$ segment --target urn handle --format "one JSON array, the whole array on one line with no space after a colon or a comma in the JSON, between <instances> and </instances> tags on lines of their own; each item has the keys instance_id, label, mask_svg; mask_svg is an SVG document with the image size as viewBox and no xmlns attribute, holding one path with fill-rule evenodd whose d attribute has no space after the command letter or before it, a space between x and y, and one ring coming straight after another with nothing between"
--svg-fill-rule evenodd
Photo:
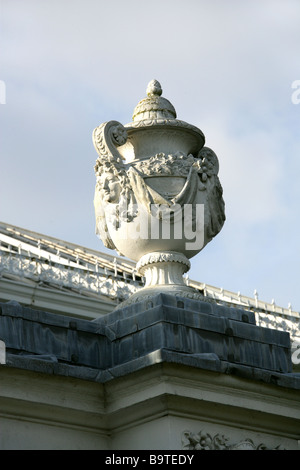
<instances>
[{"instance_id":1,"label":"urn handle","mask_svg":"<svg viewBox=\"0 0 300 470\"><path fill-rule=\"evenodd\" d=\"M101 170L112 170L114 169L118 172L125 169L123 158L118 151L117 147L125 144L128 137L125 127L117 121L110 121L102 124L93 130L93 142L96 150L99 156L96 162L95 169L96 174L101 167L105 167Z\"/></svg>"}]
</instances>

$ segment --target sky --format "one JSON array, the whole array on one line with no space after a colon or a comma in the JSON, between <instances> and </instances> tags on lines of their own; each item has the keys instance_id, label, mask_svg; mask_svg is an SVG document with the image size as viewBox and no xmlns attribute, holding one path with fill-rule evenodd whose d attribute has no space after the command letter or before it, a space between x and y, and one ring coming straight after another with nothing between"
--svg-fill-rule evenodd
<instances>
[{"instance_id":1,"label":"sky","mask_svg":"<svg viewBox=\"0 0 300 470\"><path fill-rule=\"evenodd\" d=\"M116 120L124 124L130 123L135 105L146 96L147 82L157 78L163 89L163 95L175 106L177 118L201 128L207 143L218 155L220 166L219 176L224 192L226 222L221 232L191 262L189 278L251 297L256 289L259 299L285 307L290 303L295 311L300 311L299 267L300 263L299 239L300 227L299 207L300 197L300 4L299 0L157 0L149 2L139 0L0 0L0 125L1 133L0 156L0 217L1 221L107 253L116 254L106 248L96 235L93 202L95 181L94 166L97 155L92 142L92 130L103 122Z\"/></svg>"}]
</instances>

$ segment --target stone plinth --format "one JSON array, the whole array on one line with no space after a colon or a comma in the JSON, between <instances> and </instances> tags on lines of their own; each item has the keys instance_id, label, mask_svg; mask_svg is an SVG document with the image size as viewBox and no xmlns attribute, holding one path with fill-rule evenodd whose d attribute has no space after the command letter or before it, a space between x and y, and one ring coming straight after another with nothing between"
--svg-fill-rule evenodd
<instances>
[{"instance_id":1,"label":"stone plinth","mask_svg":"<svg viewBox=\"0 0 300 470\"><path fill-rule=\"evenodd\" d=\"M112 341L112 367L117 366L136 359L146 357L151 353L158 350L164 350L167 355L175 354L180 362L180 357L191 361L195 364L201 364L205 363L215 370L224 371L229 367L248 367L271 372L288 373L292 371L289 334L256 326L253 312L220 306L216 304L165 294L158 294L149 300L128 306L93 322L109 328Z\"/></svg>"}]
</instances>

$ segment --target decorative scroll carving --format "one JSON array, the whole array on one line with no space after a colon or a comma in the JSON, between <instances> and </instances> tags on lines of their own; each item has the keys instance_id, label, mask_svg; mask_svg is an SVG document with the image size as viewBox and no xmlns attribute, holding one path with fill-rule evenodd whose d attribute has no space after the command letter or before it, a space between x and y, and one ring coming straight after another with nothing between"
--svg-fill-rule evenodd
<instances>
[{"instance_id":1,"label":"decorative scroll carving","mask_svg":"<svg viewBox=\"0 0 300 470\"><path fill-rule=\"evenodd\" d=\"M219 433L213 436L208 433L201 431L198 433L193 433L189 431L184 431L182 435L182 439L183 449L188 450L283 450L280 445L274 448L268 448L265 444L261 443L257 445L250 439L245 439L235 443L230 442L229 438Z\"/></svg>"},{"instance_id":2,"label":"decorative scroll carving","mask_svg":"<svg viewBox=\"0 0 300 470\"><path fill-rule=\"evenodd\" d=\"M94 145L99 155L95 165L96 183L94 203L96 218L96 234L100 236L105 246L112 249L116 249L109 232L107 225L105 210L106 206L110 203L119 205L121 201L129 209L132 198L132 190L124 162L116 147L125 144L127 140L127 132L124 126L116 121L111 121L102 124L95 129L93 133L93 139Z\"/></svg>"},{"instance_id":3,"label":"decorative scroll carving","mask_svg":"<svg viewBox=\"0 0 300 470\"><path fill-rule=\"evenodd\" d=\"M96 189L101 192L102 200L108 202L118 202L122 196L129 198L131 189L130 183L127 175L126 168L121 156L117 150L116 146L123 145L127 139L127 132L124 126L116 121L111 121L102 124L94 130L93 137L93 141L96 149L99 155L95 165L96 183Z\"/></svg>"}]
</instances>

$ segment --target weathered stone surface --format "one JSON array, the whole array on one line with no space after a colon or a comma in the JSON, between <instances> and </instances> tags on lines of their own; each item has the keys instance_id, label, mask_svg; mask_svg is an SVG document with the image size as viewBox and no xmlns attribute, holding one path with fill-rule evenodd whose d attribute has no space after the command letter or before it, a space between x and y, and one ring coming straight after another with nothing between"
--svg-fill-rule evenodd
<instances>
[{"instance_id":1,"label":"weathered stone surface","mask_svg":"<svg viewBox=\"0 0 300 470\"><path fill-rule=\"evenodd\" d=\"M289 334L256 326L251 312L233 308L228 308L164 294L158 294L150 303L134 304L129 307L115 311L95 321L79 320L22 307L13 303L1 304L0 327L0 339L4 341L7 349L7 365L24 368L47 371L51 373L81 377L86 376L87 380L105 382L116 376L121 376L160 361L168 361L229 374L238 375L286 386L300 387L300 376L292 373Z\"/></svg>"},{"instance_id":2,"label":"weathered stone surface","mask_svg":"<svg viewBox=\"0 0 300 470\"><path fill-rule=\"evenodd\" d=\"M241 321L247 323L255 324L255 316L253 312L245 310L241 308L235 308L219 305L213 302L209 302L202 300L195 300L188 297L183 297L179 295L174 296L167 293L160 293L145 299L141 298L138 303L133 303L123 308L117 310L95 321L104 324L108 324L113 323L117 320L123 318L127 318L133 315L140 314L146 311L149 313L152 308L162 305L179 308L185 311L191 311L197 313L203 313L215 316ZM124 303L120 303L121 307Z\"/></svg>"},{"instance_id":3,"label":"weathered stone surface","mask_svg":"<svg viewBox=\"0 0 300 470\"><path fill-rule=\"evenodd\" d=\"M79 364L102 369L110 366L109 357L109 350L110 342L107 338L105 332L105 327L98 325L97 327L88 321L75 319L70 321L70 317L59 316L51 313L32 309L9 303L0 304L2 313L0 316L0 335L5 343L8 352L12 351L15 354L26 355L32 357L38 355L41 359L44 355L56 357L58 361L73 364Z\"/></svg>"},{"instance_id":4,"label":"weathered stone surface","mask_svg":"<svg viewBox=\"0 0 300 470\"><path fill-rule=\"evenodd\" d=\"M121 311L114 312L103 319L97 320L97 324L105 323L115 335L115 343L118 347L113 349L113 365L128 361L130 357L145 355L156 349L165 349L180 352L184 354L215 354L220 360L243 365L281 372L292 372L289 347L290 347L289 335L279 331L266 329L244 321L246 318L249 322L249 316L241 311L236 312L234 308L219 308L214 304L210 314L202 312L208 310L205 302L198 302L177 298L175 307L175 300L172 295L160 294L148 305L148 309L143 310L144 305L134 305ZM198 308L193 312L192 308Z\"/></svg>"}]
</instances>

